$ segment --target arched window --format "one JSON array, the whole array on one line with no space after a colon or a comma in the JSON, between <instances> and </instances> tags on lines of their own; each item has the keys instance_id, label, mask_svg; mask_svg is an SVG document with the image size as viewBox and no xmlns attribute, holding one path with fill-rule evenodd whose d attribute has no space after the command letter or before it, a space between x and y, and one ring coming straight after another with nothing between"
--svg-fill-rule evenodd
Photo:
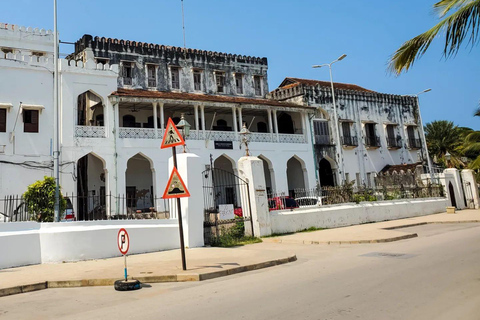
<instances>
[{"instance_id":1,"label":"arched window","mask_svg":"<svg viewBox=\"0 0 480 320\"><path fill-rule=\"evenodd\" d=\"M289 114L285 113L281 113L278 117L278 129L279 133L284 134L293 134L295 133L294 128L294 126L292 118Z\"/></svg>"},{"instance_id":2,"label":"arched window","mask_svg":"<svg viewBox=\"0 0 480 320\"><path fill-rule=\"evenodd\" d=\"M136 126L135 124L136 122L136 118L132 115L127 115L123 116L123 127L128 127L132 128Z\"/></svg>"},{"instance_id":3,"label":"arched window","mask_svg":"<svg viewBox=\"0 0 480 320\"><path fill-rule=\"evenodd\" d=\"M258 122L257 125L257 132L266 133L267 133L267 124L264 122Z\"/></svg>"}]
</instances>

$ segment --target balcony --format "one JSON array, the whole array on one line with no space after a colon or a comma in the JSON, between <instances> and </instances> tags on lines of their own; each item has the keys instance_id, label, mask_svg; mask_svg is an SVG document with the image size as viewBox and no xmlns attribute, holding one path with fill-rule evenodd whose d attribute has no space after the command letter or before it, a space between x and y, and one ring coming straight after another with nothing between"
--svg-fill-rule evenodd
<instances>
[{"instance_id":1,"label":"balcony","mask_svg":"<svg viewBox=\"0 0 480 320\"><path fill-rule=\"evenodd\" d=\"M387 137L387 145L389 149L399 149L403 146L402 145L401 141L397 141L397 139L395 138L391 138Z\"/></svg>"},{"instance_id":2,"label":"balcony","mask_svg":"<svg viewBox=\"0 0 480 320\"><path fill-rule=\"evenodd\" d=\"M354 147L358 146L358 140L356 136L343 136L342 138L341 136L342 144L345 147Z\"/></svg>"},{"instance_id":3,"label":"balcony","mask_svg":"<svg viewBox=\"0 0 480 320\"><path fill-rule=\"evenodd\" d=\"M420 139L410 138L408 140L409 144L409 148L412 149L421 149L422 145L421 146L421 141Z\"/></svg>"},{"instance_id":4,"label":"balcony","mask_svg":"<svg viewBox=\"0 0 480 320\"><path fill-rule=\"evenodd\" d=\"M155 129L147 128L136 128L124 127L120 127L119 130L119 138L141 139L151 139L162 138L162 130L158 130L158 134L156 137L155 133Z\"/></svg>"},{"instance_id":5,"label":"balcony","mask_svg":"<svg viewBox=\"0 0 480 320\"><path fill-rule=\"evenodd\" d=\"M380 145L380 140L378 136L366 136L365 139L365 143L366 147L371 148L378 148L382 145Z\"/></svg>"},{"instance_id":6,"label":"balcony","mask_svg":"<svg viewBox=\"0 0 480 320\"><path fill-rule=\"evenodd\" d=\"M321 145L325 146L332 145L332 143L330 135L319 135L315 134L314 139L315 137L315 145Z\"/></svg>"},{"instance_id":7,"label":"balcony","mask_svg":"<svg viewBox=\"0 0 480 320\"><path fill-rule=\"evenodd\" d=\"M283 143L306 143L305 136L302 134L278 134L279 140L278 142Z\"/></svg>"},{"instance_id":8,"label":"balcony","mask_svg":"<svg viewBox=\"0 0 480 320\"><path fill-rule=\"evenodd\" d=\"M78 126L78 124L75 128L75 137L92 138L105 138L106 136L106 131L104 126Z\"/></svg>"}]
</instances>

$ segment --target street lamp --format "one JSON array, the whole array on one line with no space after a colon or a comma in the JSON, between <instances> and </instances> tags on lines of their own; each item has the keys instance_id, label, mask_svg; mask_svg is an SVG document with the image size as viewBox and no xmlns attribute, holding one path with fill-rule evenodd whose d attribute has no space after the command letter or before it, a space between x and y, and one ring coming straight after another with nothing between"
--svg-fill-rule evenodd
<instances>
[{"instance_id":1,"label":"street lamp","mask_svg":"<svg viewBox=\"0 0 480 320\"><path fill-rule=\"evenodd\" d=\"M242 137L241 144L245 144L246 152L246 156L250 156L249 152L248 143L249 142L248 140L251 133L247 127L246 128L246 123L244 122L241 130L239 133L241 136Z\"/></svg>"},{"instance_id":2,"label":"street lamp","mask_svg":"<svg viewBox=\"0 0 480 320\"><path fill-rule=\"evenodd\" d=\"M427 162L429 169L431 182L433 185L433 169L427 146L422 119L419 104L419 98L418 96L424 93L430 92L433 89L429 88L428 88L412 96L416 98L417 105L419 121L420 131L422 135L422 143L426 153Z\"/></svg>"},{"instance_id":3,"label":"street lamp","mask_svg":"<svg viewBox=\"0 0 480 320\"><path fill-rule=\"evenodd\" d=\"M451 154L447 151L445 155L446 163L448 168L451 168L451 164L450 162L451 158Z\"/></svg>"},{"instance_id":4,"label":"street lamp","mask_svg":"<svg viewBox=\"0 0 480 320\"><path fill-rule=\"evenodd\" d=\"M343 158L341 155L342 151L338 123L338 117L335 96L332 73L332 64L333 64L344 59L348 55L344 54L340 56L340 57L328 64L317 65L313 65L312 68L321 68L328 65L330 76L331 89L334 111L334 119L335 123L334 125L336 138L337 142L336 145L337 153L336 151L337 157L337 162L340 166L340 177L342 181L342 186L345 182L345 175L343 163Z\"/></svg>"},{"instance_id":5,"label":"street lamp","mask_svg":"<svg viewBox=\"0 0 480 320\"><path fill-rule=\"evenodd\" d=\"M185 142L186 137L188 137L191 126L185 119L184 117L184 113L181 113L181 119L176 126L178 128L182 129L182 135ZM186 144L183 145L184 149L183 152L186 153Z\"/></svg>"}]
</instances>

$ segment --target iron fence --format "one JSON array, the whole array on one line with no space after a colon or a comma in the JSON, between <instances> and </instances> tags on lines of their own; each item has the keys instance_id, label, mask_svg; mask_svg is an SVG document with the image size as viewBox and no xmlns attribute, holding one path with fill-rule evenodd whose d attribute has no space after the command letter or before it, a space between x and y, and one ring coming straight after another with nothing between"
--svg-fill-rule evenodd
<instances>
[{"instance_id":1,"label":"iron fence","mask_svg":"<svg viewBox=\"0 0 480 320\"><path fill-rule=\"evenodd\" d=\"M146 196L113 195L109 194L105 195L85 195L65 194L66 206L65 210L60 217L61 221L81 221L104 220L137 219L163 219L176 218L175 208L170 208L170 201L158 197ZM23 196L19 195L11 195L0 199L0 222L33 221L37 221L39 217L37 213L32 211Z\"/></svg>"}]
</instances>

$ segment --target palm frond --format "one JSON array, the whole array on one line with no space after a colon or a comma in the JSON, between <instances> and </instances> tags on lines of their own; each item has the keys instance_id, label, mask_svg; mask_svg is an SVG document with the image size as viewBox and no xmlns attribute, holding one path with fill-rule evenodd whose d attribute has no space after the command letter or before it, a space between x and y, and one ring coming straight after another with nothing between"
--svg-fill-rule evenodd
<instances>
[{"instance_id":1,"label":"palm frond","mask_svg":"<svg viewBox=\"0 0 480 320\"><path fill-rule=\"evenodd\" d=\"M449 12L458 8L464 5L465 3L472 2L472 0L442 0L434 4L434 10L439 13L440 17L444 17Z\"/></svg>"},{"instance_id":2,"label":"palm frond","mask_svg":"<svg viewBox=\"0 0 480 320\"><path fill-rule=\"evenodd\" d=\"M480 0L444 0L437 3L438 8L443 10L446 13L453 9L457 10L449 16L445 18L429 30L407 41L395 52L390 61L389 68L392 72L398 75L403 71L408 71L415 61L423 55L440 31L445 31L446 35L444 50L444 56L447 58L457 53L462 43L470 31L469 43L473 46L478 40L478 36L480 24Z\"/></svg>"}]
</instances>

